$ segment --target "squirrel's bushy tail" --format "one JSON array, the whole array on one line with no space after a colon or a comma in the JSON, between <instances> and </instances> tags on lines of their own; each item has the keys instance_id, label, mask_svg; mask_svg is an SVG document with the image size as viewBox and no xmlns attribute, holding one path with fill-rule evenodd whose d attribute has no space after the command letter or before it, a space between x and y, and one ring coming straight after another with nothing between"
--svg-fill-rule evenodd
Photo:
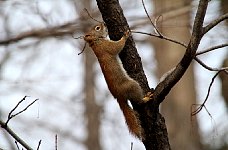
<instances>
[{"instance_id":1,"label":"squirrel's bushy tail","mask_svg":"<svg viewBox=\"0 0 228 150\"><path fill-rule=\"evenodd\" d=\"M130 132L135 136L141 140L143 139L143 132L137 112L136 112L128 105L126 100L121 99L117 99L117 100L122 111L124 115L126 122L126 123L128 127Z\"/></svg>"}]
</instances>

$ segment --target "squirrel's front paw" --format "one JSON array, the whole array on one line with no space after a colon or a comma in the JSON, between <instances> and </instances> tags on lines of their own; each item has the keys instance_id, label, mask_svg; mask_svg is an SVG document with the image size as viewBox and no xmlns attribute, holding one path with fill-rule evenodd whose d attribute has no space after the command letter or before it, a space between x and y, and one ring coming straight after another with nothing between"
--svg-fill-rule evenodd
<instances>
[{"instance_id":1,"label":"squirrel's front paw","mask_svg":"<svg viewBox=\"0 0 228 150\"><path fill-rule=\"evenodd\" d=\"M153 97L153 93L152 92L148 92L143 99L143 100L145 103L152 99Z\"/></svg>"}]
</instances>

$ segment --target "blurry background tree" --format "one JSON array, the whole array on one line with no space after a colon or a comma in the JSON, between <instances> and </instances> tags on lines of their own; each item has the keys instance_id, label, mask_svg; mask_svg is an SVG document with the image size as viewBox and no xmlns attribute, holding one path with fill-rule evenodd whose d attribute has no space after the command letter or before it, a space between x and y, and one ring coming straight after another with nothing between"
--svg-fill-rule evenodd
<instances>
[{"instance_id":1,"label":"blurry background tree","mask_svg":"<svg viewBox=\"0 0 228 150\"><path fill-rule=\"evenodd\" d=\"M228 91L227 93L228 89L228 77L222 73L220 76L221 80L222 84L221 82L222 88L221 86L222 90L222 93L224 100L226 104L227 112L228 110ZM220 8L221 14L223 14L228 13L228 1L224 0L221 0L221 5L220 3L221 10ZM223 62L222 67L228 66L228 51L226 51L225 57ZM228 26L228 20L226 20L225 23L226 26Z\"/></svg>"},{"instance_id":2,"label":"blurry background tree","mask_svg":"<svg viewBox=\"0 0 228 150\"><path fill-rule=\"evenodd\" d=\"M9 1L0 1L0 119L5 121L9 112L25 94L30 96L22 107L39 97L38 102L25 112L12 120L9 125L19 135L33 147L37 146L40 139L42 140L40 149L53 149L56 133L58 137L58 149L70 149L75 148L79 150L87 149L100 150L129 149L132 141L134 150L143 149L143 145L129 134L122 115L117 104L110 95L94 56L88 46L82 54L78 56L79 52L83 49L84 41L79 39L73 39L72 36L77 37L81 35L95 23L90 18L84 10L84 7L88 9L93 17L102 20L95 1L88 0L80 1L76 0L54 1L49 0L45 1L41 0L33 1L25 0L21 1L11 0ZM223 120L228 117L220 93L220 86L217 81L213 86L213 91L206 105L213 118L210 118L204 110L197 117L191 120L191 104L201 103L206 94L208 86L213 74L203 70L199 65L193 64L188 70L183 79L176 85L162 105L162 111L166 120L172 149L204 149L221 150L227 148L228 134L228 123ZM162 33L170 37L188 43L192 21L198 1L178 0L173 1L165 0L153 0L146 3L153 13L152 18L161 15L157 24ZM151 87L155 86L162 75L173 67L183 54L185 50L177 45L164 41L142 35L134 35L135 40L142 58ZM141 1L129 3L129 0L120 1L132 29L151 31L151 25L143 12ZM225 24L220 24L218 28L208 34L202 44L201 48L216 45L215 41L227 42L227 32ZM227 13L226 0L211 1L209 7L214 9L208 9L206 21L212 20L222 14ZM200 58L212 67L219 67L227 54L227 49L223 49L205 55ZM17 149L13 139L0 128L0 148L7 149ZM151 65L151 54L156 59ZM221 82L227 82L227 78ZM13 40L8 39L18 37Z\"/></svg>"}]
</instances>

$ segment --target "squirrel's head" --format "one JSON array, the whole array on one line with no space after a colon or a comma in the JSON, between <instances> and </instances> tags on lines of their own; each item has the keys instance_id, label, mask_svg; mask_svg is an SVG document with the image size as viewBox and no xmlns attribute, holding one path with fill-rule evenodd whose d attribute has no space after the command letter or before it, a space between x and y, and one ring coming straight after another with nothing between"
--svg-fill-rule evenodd
<instances>
[{"instance_id":1,"label":"squirrel's head","mask_svg":"<svg viewBox=\"0 0 228 150\"><path fill-rule=\"evenodd\" d=\"M84 39L84 40L88 42L92 40L95 40L99 38L106 38L108 34L107 28L104 23L101 23L93 27L90 31L85 34Z\"/></svg>"}]
</instances>

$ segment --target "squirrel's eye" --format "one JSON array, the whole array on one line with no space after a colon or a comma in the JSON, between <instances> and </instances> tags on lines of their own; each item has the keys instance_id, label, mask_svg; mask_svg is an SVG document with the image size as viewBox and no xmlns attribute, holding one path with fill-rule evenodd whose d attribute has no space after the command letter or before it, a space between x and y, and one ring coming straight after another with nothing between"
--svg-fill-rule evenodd
<instances>
[{"instance_id":1,"label":"squirrel's eye","mask_svg":"<svg viewBox=\"0 0 228 150\"><path fill-rule=\"evenodd\" d=\"M96 26L95 29L97 31L98 31L102 28L100 26Z\"/></svg>"}]
</instances>

